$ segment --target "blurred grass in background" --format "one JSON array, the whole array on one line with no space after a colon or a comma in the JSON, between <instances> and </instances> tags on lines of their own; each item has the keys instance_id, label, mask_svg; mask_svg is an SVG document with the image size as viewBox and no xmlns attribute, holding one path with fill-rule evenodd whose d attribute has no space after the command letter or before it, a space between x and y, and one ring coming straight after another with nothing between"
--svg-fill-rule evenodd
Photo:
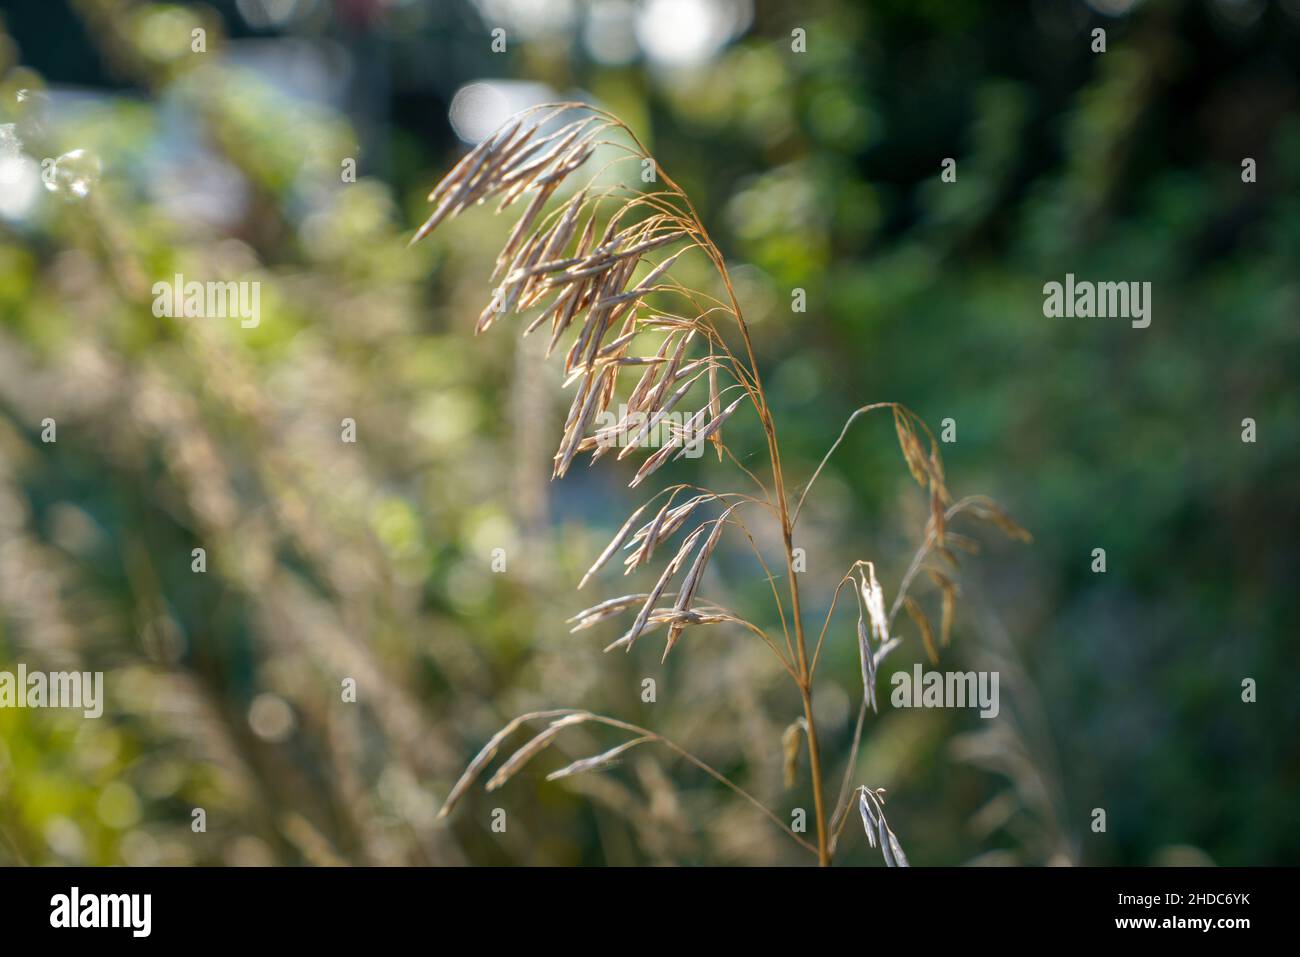
<instances>
[{"instance_id":1,"label":"blurred grass in background","mask_svg":"<svg viewBox=\"0 0 1300 957\"><path fill-rule=\"evenodd\" d=\"M616 771L545 784L555 754L492 796L476 789L447 826L433 816L461 767L506 718L537 707L582 706L652 726L726 771L782 813L811 804L807 782L782 788L780 732L799 712L775 662L745 637L714 628L661 667L656 648L602 657L605 634L568 636L563 619L587 603L571 587L634 501L611 468L546 482L560 396L555 367L539 373L534 342L469 335L505 225L478 213L407 250L428 189L475 137L519 105L580 95L605 105L638 130L727 250L760 354L792 481L801 485L856 406L890 398L958 428L944 455L955 492L993 494L1036 536L1028 549L979 531L946 667L1000 670L1003 715L885 709L869 722L855 782L889 789L889 817L914 863L1300 863L1297 626L1297 334L1300 329L1300 4L1228 1L979 3L504 0L248 0L192 6L77 0L4 6L0 56L0 668L105 670L108 702L98 722L60 711L0 710L0 863L778 863L804 860L761 816L666 754L634 753ZM862 420L836 456L801 519L809 622L820 622L837 577L855 557L873 558L891 597L926 518L885 420ZM1065 275L1153 282L1153 324L1043 318L1041 286ZM816 699L832 787L839 781L861 689L848 615L832 624ZM174 276L261 282L261 324L154 318L151 285ZM767 586L742 550L720 553L722 600L761 615ZM43 188L40 161L77 150L88 190ZM565 738L569 758L595 752L605 738ZM878 862L858 838L844 843L844 862ZM710 484L734 475L706 457L695 466ZM738 425L731 446L760 452L757 434ZM910 622L907 643L894 668L922 659ZM1240 703L1242 678L1259 681L1259 703ZM359 704L339 701L344 677L358 681ZM492 808L508 810L507 834L490 832ZM1239 441L1243 417L1258 421L1258 443ZM358 443L339 442L342 418L356 419ZM1258 183L1241 183L1242 158L1258 161ZM1094 807L1107 809L1107 834L1089 831ZM1088 49L1096 26L1108 30L1108 53ZM957 183L939 182L944 157L957 159ZM506 548L507 574L490 572L492 549ZM789 51L793 28L807 30L807 53ZM1107 574L1089 572L1096 547L1107 549ZM492 28L506 28L507 52L491 53ZM790 311L792 289L807 290L808 312ZM191 573L191 549L202 546L208 573ZM640 700L646 676L658 680L657 703ZM57 443L40 441L44 418L57 420ZM191 831L193 808L206 809L207 833Z\"/></svg>"}]
</instances>

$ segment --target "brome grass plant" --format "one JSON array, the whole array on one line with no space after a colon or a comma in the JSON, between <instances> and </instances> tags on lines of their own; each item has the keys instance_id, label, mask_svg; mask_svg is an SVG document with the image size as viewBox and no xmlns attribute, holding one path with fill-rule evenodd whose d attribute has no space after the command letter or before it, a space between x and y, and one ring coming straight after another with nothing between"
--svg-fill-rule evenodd
<instances>
[{"instance_id":1,"label":"brome grass plant","mask_svg":"<svg viewBox=\"0 0 1300 957\"><path fill-rule=\"evenodd\" d=\"M499 788L568 728L585 723L604 725L628 735L619 745L551 773L550 780L600 770L634 747L657 744L686 760L755 806L823 865L829 865L855 801L869 841L892 867L908 861L884 814L885 790L852 783L867 710L878 710L876 679L884 660L901 642L893 627L901 608L914 620L932 662L947 643L957 594L955 549L975 550L973 541L948 529L951 521L965 512L993 522L1014 537L1029 538L986 497L952 498L937 443L924 421L898 402L876 402L857 409L796 498L782 467L781 448L747 325L722 254L682 189L660 168L631 130L606 111L581 103L558 103L527 109L473 148L428 196L435 209L413 238L416 243L447 219L483 202L498 201L498 213L519 204L523 207L495 262L492 297L476 321L476 334L512 314L527 315L522 332L548 336L548 355L563 346L565 385L573 394L553 462L553 478L563 478L579 456L627 458L644 454L628 485L635 489L664 466L709 444L739 471L746 491L721 491L685 483L670 484L637 506L578 583L584 588L622 551L625 573L654 566L656 554L668 556L650 590L600 600L569 619L574 632L623 617L629 626L606 650L627 650L659 631L665 659L690 629L719 625L742 629L769 647L799 692L804 713L784 735L787 784L797 775L802 741L806 741L816 826L815 842L797 833L761 800L672 740L617 718L576 709L540 711L518 716L491 738L452 788L439 814L446 817L517 730L533 722L548 722L488 777L487 790ZM930 499L925 535L889 606L872 561L860 559L844 572L816 637L807 629L796 569L795 531L804 500L856 419L872 411L890 412L906 467ZM843 590L855 595L863 693L843 778L833 799L828 793L813 705L814 677ZM779 635L707 599L700 588L719 540L729 530L750 545L771 591ZM724 427L735 415L755 414L766 442L767 462L760 475L745 467L724 441ZM688 253L706 257L720 282L720 297L676 281L672 267ZM783 546L784 576L770 568L749 528L753 522L773 522ZM606 182L609 168L628 161L655 173L647 190ZM937 632L912 590L923 573L939 596L940 622ZM563 199L561 191L592 157L613 156Z\"/></svg>"}]
</instances>

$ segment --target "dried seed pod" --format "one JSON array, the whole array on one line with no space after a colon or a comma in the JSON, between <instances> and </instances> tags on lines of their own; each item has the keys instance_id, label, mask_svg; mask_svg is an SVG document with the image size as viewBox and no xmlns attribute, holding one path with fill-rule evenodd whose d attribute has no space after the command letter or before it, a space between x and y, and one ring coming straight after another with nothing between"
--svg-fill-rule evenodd
<instances>
[{"instance_id":1,"label":"dried seed pod","mask_svg":"<svg viewBox=\"0 0 1300 957\"><path fill-rule=\"evenodd\" d=\"M547 775L547 781L553 781L576 774L605 769L611 766L617 758L630 749L651 740L648 736L642 736L623 743L595 756L575 761L564 767Z\"/></svg>"},{"instance_id":2,"label":"dried seed pod","mask_svg":"<svg viewBox=\"0 0 1300 957\"><path fill-rule=\"evenodd\" d=\"M710 350L708 383L710 399L709 404L710 414L715 420L720 414L721 409L717 375L718 367L711 348ZM722 459L723 447L721 431L721 424L712 434L711 439L715 447L720 462Z\"/></svg>"},{"instance_id":3,"label":"dried seed pod","mask_svg":"<svg viewBox=\"0 0 1300 957\"><path fill-rule=\"evenodd\" d=\"M648 597L648 593L637 593L606 600L581 612L567 619L568 623L577 623L570 630L571 634L587 629L602 621L614 616L635 605L643 603Z\"/></svg>"},{"instance_id":4,"label":"dried seed pod","mask_svg":"<svg viewBox=\"0 0 1300 957\"><path fill-rule=\"evenodd\" d=\"M942 591L941 622L941 633L940 644L944 647L949 646L952 620L958 588L952 580L938 570L931 568L929 572L931 578Z\"/></svg>"},{"instance_id":5,"label":"dried seed pod","mask_svg":"<svg viewBox=\"0 0 1300 957\"><path fill-rule=\"evenodd\" d=\"M925 650L931 663L937 665L939 661L938 653L935 646L932 626L928 618L919 605L911 596L907 596L903 602L909 614L920 630Z\"/></svg>"},{"instance_id":6,"label":"dried seed pod","mask_svg":"<svg viewBox=\"0 0 1300 957\"><path fill-rule=\"evenodd\" d=\"M520 726L530 720L575 714L575 709L559 709L528 713L512 720L492 737L471 762L452 788L438 814L438 818L444 818L451 812L455 805L494 756L504 741Z\"/></svg>"},{"instance_id":7,"label":"dried seed pod","mask_svg":"<svg viewBox=\"0 0 1300 957\"><path fill-rule=\"evenodd\" d=\"M864 620L861 608L857 624L857 635L864 689L864 698L871 706L873 713L878 713L876 694L876 672L874 656L870 648L867 629Z\"/></svg>"},{"instance_id":8,"label":"dried seed pod","mask_svg":"<svg viewBox=\"0 0 1300 957\"><path fill-rule=\"evenodd\" d=\"M782 736L783 768L783 779L785 787L789 789L796 783L798 771L798 759L800 751L802 738L806 732L807 724L806 718L800 717L787 726Z\"/></svg>"},{"instance_id":9,"label":"dried seed pod","mask_svg":"<svg viewBox=\"0 0 1300 957\"><path fill-rule=\"evenodd\" d=\"M713 551L729 516L739 505L735 504L728 507L715 522L712 532L701 547L695 561L689 570L679 591L677 603L674 608L675 615L682 616L688 611ZM684 621L680 617L670 627L664 659L672 649L684 625Z\"/></svg>"},{"instance_id":10,"label":"dried seed pod","mask_svg":"<svg viewBox=\"0 0 1300 957\"><path fill-rule=\"evenodd\" d=\"M869 845L874 848L879 845L883 858L887 866L908 867L909 863L896 836L888 824L883 811L883 789L872 790L861 786L858 790L859 796L859 808Z\"/></svg>"},{"instance_id":11,"label":"dried seed pod","mask_svg":"<svg viewBox=\"0 0 1300 957\"><path fill-rule=\"evenodd\" d=\"M582 578L578 586L579 590L586 584L588 580L600 570L608 560L623 544L637 519L644 511L647 506L643 505L633 512Z\"/></svg>"},{"instance_id":12,"label":"dried seed pod","mask_svg":"<svg viewBox=\"0 0 1300 957\"><path fill-rule=\"evenodd\" d=\"M690 443L701 443L707 440L720 429L723 423L734 413L741 403L745 400L746 396L742 396L737 399L700 430L690 437ZM674 458L679 458L688 452L689 445L679 452ZM696 415L700 417L709 412L709 407L707 406Z\"/></svg>"},{"instance_id":13,"label":"dried seed pod","mask_svg":"<svg viewBox=\"0 0 1300 957\"><path fill-rule=\"evenodd\" d=\"M636 640L644 630L655 603L663 593L668 584L703 531L705 526L701 525L691 533L665 569L631 628L616 644L625 644L629 651Z\"/></svg>"},{"instance_id":14,"label":"dried seed pod","mask_svg":"<svg viewBox=\"0 0 1300 957\"><path fill-rule=\"evenodd\" d=\"M884 608L883 590L876 578L873 563L866 562L865 571L861 573L860 595L871 625L873 637L882 644L889 640L889 619Z\"/></svg>"},{"instance_id":15,"label":"dried seed pod","mask_svg":"<svg viewBox=\"0 0 1300 957\"><path fill-rule=\"evenodd\" d=\"M566 728L587 721L591 715L584 712L574 712L553 721L550 725L520 748L506 761L488 781L485 786L488 791L494 791L505 783L531 759L547 747L560 732Z\"/></svg>"}]
</instances>

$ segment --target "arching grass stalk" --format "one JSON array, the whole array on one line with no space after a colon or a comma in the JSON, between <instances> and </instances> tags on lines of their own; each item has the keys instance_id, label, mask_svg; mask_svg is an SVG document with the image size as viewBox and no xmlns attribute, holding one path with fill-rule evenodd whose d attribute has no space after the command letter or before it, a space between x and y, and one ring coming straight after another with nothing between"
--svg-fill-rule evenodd
<instances>
[{"instance_id":1,"label":"arching grass stalk","mask_svg":"<svg viewBox=\"0 0 1300 957\"><path fill-rule=\"evenodd\" d=\"M636 736L603 753L572 763L551 778L598 770L632 748L648 743L666 747L753 804L824 866L829 866L851 802L851 782L866 711L876 705L875 677L883 660L900 642L890 631L899 607L908 607L934 657L933 628L921 607L907 593L921 569L927 570L942 598L942 637L946 645L956 589L951 568L930 564L935 556L957 565L949 546L969 543L946 529L950 520L965 511L986 517L1018 537L1026 535L985 498L951 500L935 438L917 416L898 403L880 402L857 410L806 485L793 510L777 435L749 331L725 261L685 192L656 164L655 188L642 192L622 185L596 187L600 171L551 211L544 212L562 185L605 146L622 162L655 163L637 136L613 115L583 103L560 103L527 109L477 145L429 194L435 210L412 238L416 243L448 218L487 200L499 200L498 213L526 199L492 271L497 286L475 325L478 334L508 314L530 314L523 335L546 329L549 354L565 343L564 372L574 394L554 458L553 479L564 476L578 455L589 452L593 461L617 449L617 459L648 452L629 484L634 488L665 465L710 443L758 487L758 495L677 484L661 490L633 512L581 580L580 589L622 550L626 572L649 566L657 549L693 520L697 521L648 591L604 600L570 618L576 632L624 614L633 616L626 633L607 647L627 650L656 627L665 629L665 658L688 628L731 623L760 638L778 659L800 693L804 714L786 737L787 769L797 757L798 733L807 740L817 843L802 838L757 798L680 746L646 729L609 717L573 710L538 712L515 719L490 740L453 787L439 815L446 816L509 736L527 721L549 718L551 722L507 759L486 784L490 791L502 785L569 726L592 721ZM794 531L805 497L858 416L890 409L905 462L930 499L930 517L923 542L887 614L873 563L857 560L842 579L811 655L808 648L795 561ZM834 816L828 819L822 761L813 705L814 670L840 594L850 585L859 602L858 641L863 677L863 699ZM698 594L715 547L726 528L738 529L752 545L773 593L783 641ZM723 425L747 403L759 420L767 447L767 481L742 466L723 440ZM868 839L889 864L907 865L906 857L883 815L884 790L860 786L855 791ZM777 525L783 545L789 611L744 519L752 511ZM685 286L670 276L675 262L692 251L706 256L720 280L725 300ZM612 410L621 384L627 401Z\"/></svg>"}]
</instances>

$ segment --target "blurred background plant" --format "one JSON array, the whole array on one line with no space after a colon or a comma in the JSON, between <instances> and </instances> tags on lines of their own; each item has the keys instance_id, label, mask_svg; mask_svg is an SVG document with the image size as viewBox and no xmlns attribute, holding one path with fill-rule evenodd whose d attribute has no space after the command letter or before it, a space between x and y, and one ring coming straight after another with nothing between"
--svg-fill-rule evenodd
<instances>
[{"instance_id":1,"label":"blurred background plant","mask_svg":"<svg viewBox=\"0 0 1300 957\"><path fill-rule=\"evenodd\" d=\"M781 734L800 708L762 648L721 632L661 667L655 647L602 657L603 634L568 635L561 622L584 604L571 588L630 507L615 470L544 480L562 394L527 342L469 336L502 229L487 216L467 216L407 250L431 184L511 111L544 100L583 97L618 112L690 195L731 260L796 488L856 406L889 398L958 429L944 453L954 491L991 493L1036 535L1028 549L977 530L985 554L965 562L963 600L943 667L1000 670L1003 713L883 710L869 722L853 779L889 790L889 817L913 863L1300 863L1296 572L1297 352L1300 311L1300 6L1293 0L1040 1L1027 5L681 0L246 0L198 5L76 0L4 4L0 35L0 668L104 670L105 717L0 708L0 862L32 864L799 863L805 856L751 808L669 756L634 752L614 771L546 784L545 772L600 748L580 735L499 792L470 794L449 824L433 817L464 762L512 714L565 705L642 723L686 745L783 812L811 806L806 781L784 788ZM819 621L840 571L865 553L891 599L927 515L884 420L863 420L833 459L801 517L810 621ZM1153 325L1043 318L1042 284L1065 275L1153 282ZM828 636L816 709L830 782L843 771L860 691L852 619L841 618ZM261 323L154 317L152 286L175 276L261 282ZM718 553L727 605L762 610L766 585L739 551ZM879 863L861 838L844 840L840 861ZM890 660L905 671L924 656L914 639ZM1246 677L1259 681L1258 704L1240 701ZM957 182L939 182L943 158L957 160ZM1255 445L1239 439L1244 417L1259 423ZM340 442L341 419L356 420L357 443ZM1242 184L1243 158L1257 160L1258 182ZM807 31L807 53L791 53L792 29ZM1091 572L1093 548L1106 548L1107 573ZM207 550L207 573L191 572L193 548ZM1090 52L1095 27L1107 30L1107 53ZM807 290L807 313L790 311L793 289ZM1089 829L1095 807L1107 810L1106 834ZM507 833L491 831L493 808L507 810ZM657 679L657 702L642 702L643 678ZM350 676L359 702L339 699Z\"/></svg>"}]
</instances>

